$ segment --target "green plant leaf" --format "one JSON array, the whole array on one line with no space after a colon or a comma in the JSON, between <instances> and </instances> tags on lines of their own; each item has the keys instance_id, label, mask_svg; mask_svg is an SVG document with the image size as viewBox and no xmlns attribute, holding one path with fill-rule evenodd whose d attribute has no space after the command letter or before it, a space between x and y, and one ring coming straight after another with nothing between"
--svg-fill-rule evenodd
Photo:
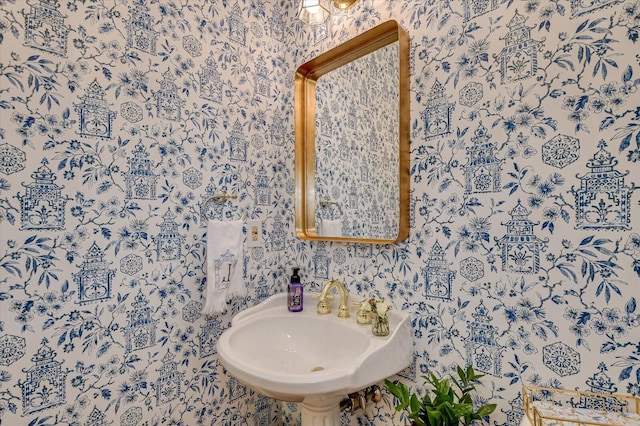
<instances>
[{"instance_id":1,"label":"green plant leaf","mask_svg":"<svg viewBox=\"0 0 640 426\"><path fill-rule=\"evenodd\" d=\"M413 394L412 396L411 394L410 405L411 413L409 414L414 414L417 418L417 413L419 412L421 405L420 401L417 395Z\"/></svg>"},{"instance_id":2,"label":"green plant leaf","mask_svg":"<svg viewBox=\"0 0 640 426\"><path fill-rule=\"evenodd\" d=\"M483 417L491 414L496 409L497 405L498 404L487 404L481 407L480 407L476 413L479 417Z\"/></svg>"}]
</instances>

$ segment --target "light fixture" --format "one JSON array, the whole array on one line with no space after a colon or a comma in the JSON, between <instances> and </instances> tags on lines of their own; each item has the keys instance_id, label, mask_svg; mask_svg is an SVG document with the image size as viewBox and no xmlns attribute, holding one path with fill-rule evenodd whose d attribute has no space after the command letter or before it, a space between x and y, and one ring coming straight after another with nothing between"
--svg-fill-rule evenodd
<instances>
[{"instance_id":1,"label":"light fixture","mask_svg":"<svg viewBox=\"0 0 640 426\"><path fill-rule=\"evenodd\" d=\"M298 14L298 18L306 24L310 26L322 24L328 19L331 14L328 4L327 5L328 0L300 0L300 8Z\"/></svg>"},{"instance_id":2,"label":"light fixture","mask_svg":"<svg viewBox=\"0 0 640 426\"><path fill-rule=\"evenodd\" d=\"M333 4L336 8L341 10L345 10L350 8L356 4L358 0L333 0Z\"/></svg>"}]
</instances>

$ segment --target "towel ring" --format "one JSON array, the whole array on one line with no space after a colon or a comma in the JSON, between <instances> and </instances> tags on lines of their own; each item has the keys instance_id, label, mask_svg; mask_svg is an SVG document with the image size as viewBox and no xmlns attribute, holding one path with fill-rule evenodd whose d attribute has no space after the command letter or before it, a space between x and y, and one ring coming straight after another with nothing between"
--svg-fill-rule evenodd
<instances>
[{"instance_id":1,"label":"towel ring","mask_svg":"<svg viewBox=\"0 0 640 426\"><path fill-rule=\"evenodd\" d=\"M223 191L216 191L214 194L205 201L205 207L207 207L209 203L213 201L214 202L219 205L223 205L227 201L231 199L237 199L237 195L229 194Z\"/></svg>"},{"instance_id":2,"label":"towel ring","mask_svg":"<svg viewBox=\"0 0 640 426\"><path fill-rule=\"evenodd\" d=\"M324 199L322 199L318 202L321 208L326 208L330 206L335 206L338 210L340 216L343 216L343 212L339 203L332 201Z\"/></svg>"},{"instance_id":3,"label":"towel ring","mask_svg":"<svg viewBox=\"0 0 640 426\"><path fill-rule=\"evenodd\" d=\"M229 194L224 191L216 191L213 195L207 198L203 205L203 210L208 219L213 219L208 213L209 204L212 202L219 206L223 206L228 200L233 199L238 199L237 195Z\"/></svg>"}]
</instances>

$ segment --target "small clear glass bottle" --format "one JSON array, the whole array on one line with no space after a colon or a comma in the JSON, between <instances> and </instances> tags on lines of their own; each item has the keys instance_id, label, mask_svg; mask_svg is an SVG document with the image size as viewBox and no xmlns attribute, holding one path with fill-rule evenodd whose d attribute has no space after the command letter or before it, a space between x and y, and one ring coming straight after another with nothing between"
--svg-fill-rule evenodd
<instances>
[{"instance_id":1,"label":"small clear glass bottle","mask_svg":"<svg viewBox=\"0 0 640 426\"><path fill-rule=\"evenodd\" d=\"M377 314L374 310L372 313L372 334L375 336L388 336L390 331L389 321L387 316L381 316Z\"/></svg>"}]
</instances>

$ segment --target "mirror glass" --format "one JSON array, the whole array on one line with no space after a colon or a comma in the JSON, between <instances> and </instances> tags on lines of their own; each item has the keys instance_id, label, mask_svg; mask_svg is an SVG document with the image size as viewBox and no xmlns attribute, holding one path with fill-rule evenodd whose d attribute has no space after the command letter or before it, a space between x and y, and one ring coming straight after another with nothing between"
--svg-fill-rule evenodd
<instances>
[{"instance_id":1,"label":"mirror glass","mask_svg":"<svg viewBox=\"0 0 640 426\"><path fill-rule=\"evenodd\" d=\"M321 55L300 67L296 75L296 230L299 237L306 239L337 240L368 242L393 242L402 240L408 235L409 169L408 161L409 107L408 37L396 21L389 21Z\"/></svg>"},{"instance_id":2,"label":"mirror glass","mask_svg":"<svg viewBox=\"0 0 640 426\"><path fill-rule=\"evenodd\" d=\"M315 215L317 235L326 237L337 236L393 240L397 238L399 215L398 135L399 105L398 41L379 49L327 73L317 80L316 91L315 178L316 206Z\"/></svg>"}]
</instances>

